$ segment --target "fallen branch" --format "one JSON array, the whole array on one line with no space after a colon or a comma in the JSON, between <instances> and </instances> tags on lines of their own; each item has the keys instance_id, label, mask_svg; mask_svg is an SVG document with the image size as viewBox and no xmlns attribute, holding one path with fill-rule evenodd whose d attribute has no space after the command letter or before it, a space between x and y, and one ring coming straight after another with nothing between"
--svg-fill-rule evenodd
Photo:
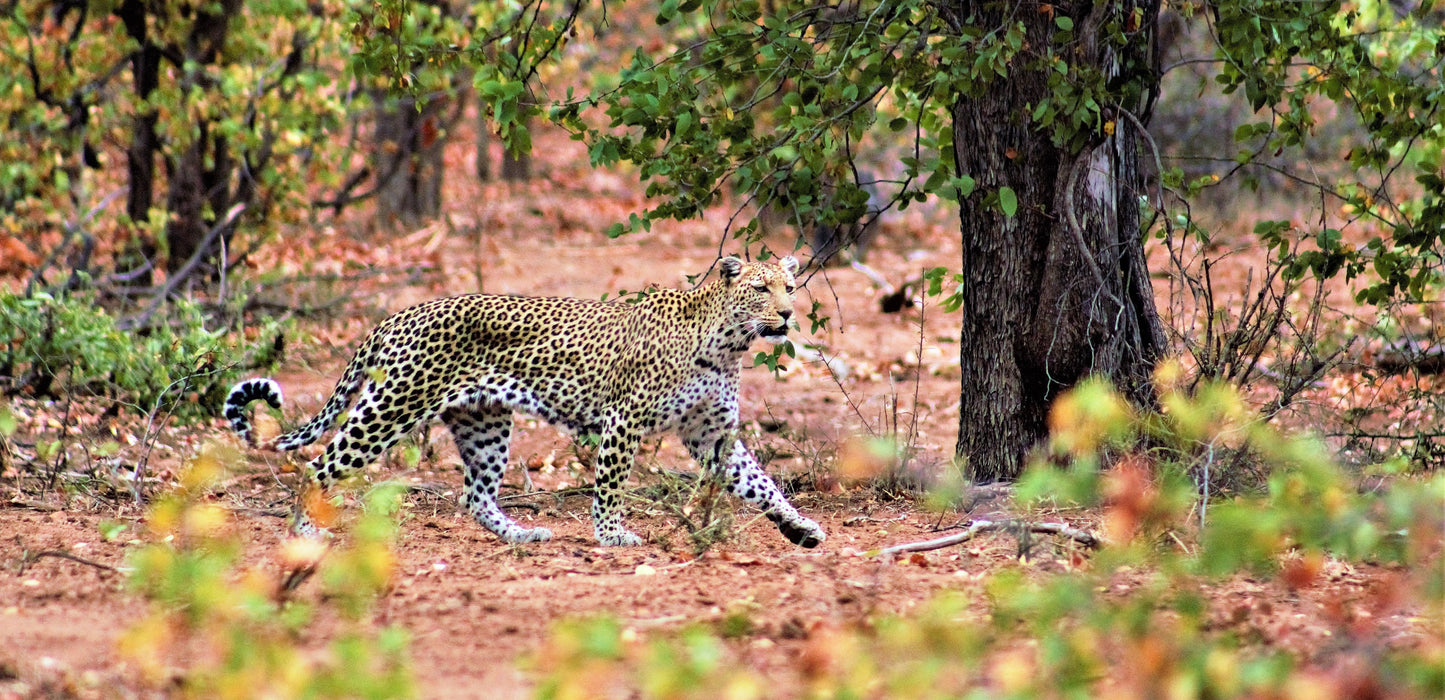
<instances>
[{"instance_id":1,"label":"fallen branch","mask_svg":"<svg viewBox=\"0 0 1445 700\"><path fill-rule=\"evenodd\" d=\"M228 507L229 511L235 514L254 516L281 518L288 518L293 515L292 509L241 507Z\"/></svg>"},{"instance_id":2,"label":"fallen branch","mask_svg":"<svg viewBox=\"0 0 1445 700\"><path fill-rule=\"evenodd\" d=\"M55 512L64 510L63 507L55 505L38 500L22 498L13 498L6 504L11 507L26 508L42 512Z\"/></svg>"},{"instance_id":3,"label":"fallen branch","mask_svg":"<svg viewBox=\"0 0 1445 700\"><path fill-rule=\"evenodd\" d=\"M168 275L167 281L154 296L147 308L137 315L124 317L117 322L117 327L121 330L130 331L147 325L158 310L187 278L199 268L201 263L212 254L212 246L246 209L245 204L235 204L219 221L215 223L190 257L177 271Z\"/></svg>"},{"instance_id":4,"label":"fallen branch","mask_svg":"<svg viewBox=\"0 0 1445 700\"><path fill-rule=\"evenodd\" d=\"M116 568L105 564L85 559L65 552L57 551L41 551L28 556L31 563L35 562L42 558L49 557L58 558L67 560L89 566L104 571L115 573L119 571Z\"/></svg>"},{"instance_id":5,"label":"fallen branch","mask_svg":"<svg viewBox=\"0 0 1445 700\"><path fill-rule=\"evenodd\" d=\"M897 545L879 550L875 556L890 556L902 553L928 551L956 545L973 539L981 533L1000 531L1023 531L1034 533L1058 535L1075 541L1091 549L1095 549L1102 545L1102 540L1092 533L1068 526L1063 523L1032 523L1016 520L993 521L989 520L974 520L961 532L931 540Z\"/></svg>"},{"instance_id":6,"label":"fallen branch","mask_svg":"<svg viewBox=\"0 0 1445 700\"><path fill-rule=\"evenodd\" d=\"M844 527L849 527L873 523L892 523L905 520L907 516L899 516L895 518L876 518L869 516L860 515L847 518L843 523Z\"/></svg>"}]
</instances>

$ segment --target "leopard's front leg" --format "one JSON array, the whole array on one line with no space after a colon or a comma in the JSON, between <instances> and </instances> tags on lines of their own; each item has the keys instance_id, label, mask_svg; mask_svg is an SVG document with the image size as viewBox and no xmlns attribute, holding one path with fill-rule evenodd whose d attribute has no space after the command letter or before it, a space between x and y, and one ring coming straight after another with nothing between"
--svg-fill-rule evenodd
<instances>
[{"instance_id":1,"label":"leopard's front leg","mask_svg":"<svg viewBox=\"0 0 1445 700\"><path fill-rule=\"evenodd\" d=\"M604 432L597 452L595 470L595 493L592 511L596 536L602 546L634 546L642 544L642 538L622 527L621 498L622 485L628 475L640 443L639 437L633 432L625 428L614 427Z\"/></svg>"},{"instance_id":2,"label":"leopard's front leg","mask_svg":"<svg viewBox=\"0 0 1445 700\"><path fill-rule=\"evenodd\" d=\"M700 422L683 431L683 439L690 453L710 474L720 470L729 491L743 500L760 508L790 542L806 548L816 547L826 539L826 534L816 522L802 515L787 500L774 481L761 467L755 457L735 434L735 430Z\"/></svg>"}]
</instances>

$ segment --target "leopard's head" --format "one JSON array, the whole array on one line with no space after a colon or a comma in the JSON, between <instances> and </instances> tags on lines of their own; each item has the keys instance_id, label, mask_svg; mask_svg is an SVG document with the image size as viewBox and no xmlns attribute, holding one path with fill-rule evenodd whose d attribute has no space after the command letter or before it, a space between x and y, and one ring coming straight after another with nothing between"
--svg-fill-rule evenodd
<instances>
[{"instance_id":1,"label":"leopard's head","mask_svg":"<svg viewBox=\"0 0 1445 700\"><path fill-rule=\"evenodd\" d=\"M759 337L776 345L787 338L788 323L793 313L795 273L798 269L798 261L790 255L773 262L746 262L734 256L721 260L720 267L728 301L727 307L731 312L734 322L741 326L748 338Z\"/></svg>"}]
</instances>

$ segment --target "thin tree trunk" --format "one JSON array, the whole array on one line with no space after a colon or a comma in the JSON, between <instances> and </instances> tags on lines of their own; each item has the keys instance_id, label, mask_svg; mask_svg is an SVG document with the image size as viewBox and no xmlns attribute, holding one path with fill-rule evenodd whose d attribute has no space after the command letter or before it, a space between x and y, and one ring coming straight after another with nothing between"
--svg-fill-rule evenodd
<instances>
[{"instance_id":1,"label":"thin tree trunk","mask_svg":"<svg viewBox=\"0 0 1445 700\"><path fill-rule=\"evenodd\" d=\"M228 142L223 136L213 135L207 122L198 123L195 139L180 155L168 161L167 209L170 215L166 229L168 273L178 273L205 242L211 227L230 208L233 161ZM199 12L183 46L179 47L186 59L180 83L181 94L187 95L198 85L202 90L213 89L200 69L190 67L214 65L219 59L229 36L229 24L240 12L242 0L223 0L207 7L215 10ZM200 253L208 259L214 251L204 250Z\"/></svg>"},{"instance_id":2,"label":"thin tree trunk","mask_svg":"<svg viewBox=\"0 0 1445 700\"><path fill-rule=\"evenodd\" d=\"M442 115L446 100L434 100L418 111L412 99L390 100L378 95L378 106L375 112L376 165L374 169L378 178L378 218L385 223L411 226L440 213L444 166L443 160Z\"/></svg>"},{"instance_id":3,"label":"thin tree trunk","mask_svg":"<svg viewBox=\"0 0 1445 700\"><path fill-rule=\"evenodd\" d=\"M956 450L977 482L1012 480L1020 474L1027 453L1047 435L1047 411L1058 394L1090 375L1106 376L1137 401L1149 401L1149 376L1165 342L1145 267L1138 221L1138 199L1145 191L1145 177L1138 164L1139 137L1130 119L1120 118L1079 154L1060 148L1031 120L1031 109L1050 93L1048 76L1019 56L1007 78L997 80L982 97L959 99L952 107L957 171L975 177L979 188L960 202L964 304L961 340L960 429ZM1089 60L1107 75L1119 58L1090 39L1107 19L1132 12L1135 2L1109 0L1078 7L1074 21L1082 48L1072 60ZM1055 16L1030 10L1014 13L1004 4L948 6L962 20L974 13L978 26L996 27L1013 20L1026 23L1028 46L1048 46L1056 30ZM1148 23L1133 35L1130 60L1149 61L1157 0L1141 0ZM1010 187L1019 199L1015 217L1006 217L993 197L1002 187Z\"/></svg>"},{"instance_id":4,"label":"thin tree trunk","mask_svg":"<svg viewBox=\"0 0 1445 700\"><path fill-rule=\"evenodd\" d=\"M148 221L154 201L156 152L161 148L156 132L157 117L153 109L138 109L131 128L130 141L127 148L127 215L134 224L142 224ZM145 3L135 0L126 0L114 10L125 27L128 35L138 47L131 56L131 73L137 100L143 105L159 85L160 49L149 38ZM154 258L157 251L154 241L143 235L127 242L122 263L135 269L140 269ZM153 278L148 271L137 276L134 282L147 286Z\"/></svg>"},{"instance_id":5,"label":"thin tree trunk","mask_svg":"<svg viewBox=\"0 0 1445 700\"><path fill-rule=\"evenodd\" d=\"M490 128L490 123L485 106L479 102L477 111L475 175L479 181L484 182L490 181L492 177L490 146L493 139Z\"/></svg>"},{"instance_id":6,"label":"thin tree trunk","mask_svg":"<svg viewBox=\"0 0 1445 700\"><path fill-rule=\"evenodd\" d=\"M170 273L177 273L204 243L215 221L230 209L232 201L231 175L235 167L228 143L224 138L210 137L207 125L201 124L201 136L170 166L167 206L171 216L166 229L166 238L168 245L167 268ZM229 241L231 231L223 231L220 236ZM208 250L202 253L209 258L214 251ZM208 160L213 167L205 167Z\"/></svg>"}]
</instances>

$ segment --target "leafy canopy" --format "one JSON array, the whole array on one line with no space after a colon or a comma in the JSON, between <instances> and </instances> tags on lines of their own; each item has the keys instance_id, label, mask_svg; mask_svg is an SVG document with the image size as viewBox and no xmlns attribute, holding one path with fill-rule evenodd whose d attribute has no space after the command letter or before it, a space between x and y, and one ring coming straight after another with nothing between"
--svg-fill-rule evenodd
<instances>
[{"instance_id":1,"label":"leafy canopy","mask_svg":"<svg viewBox=\"0 0 1445 700\"><path fill-rule=\"evenodd\" d=\"M1046 74L1051 93L1027 114L1041 136L1074 151L1114 128L1123 109L1146 116L1158 79L1148 67L1122 66L1110 76L1079 58L1085 41L1120 47L1150 22L1151 5L1115 2L1097 35L1082 36L1083 20L1061 5L1018 5L1004 22L986 23L981 14L926 0L821 4L795 0L764 4L753 0L664 0L653 4L655 28L611 55L614 16L636 10L636 3L545 4L537 0L487 5L474 10L467 39L441 42L402 18L416 4L384 0L359 10L358 61L368 70L387 70L403 86L411 80L405 66L463 65L474 70L475 87L510 147L529 149L528 117L544 115L585 142L593 165L631 164L647 186L651 207L608 231L613 236L648 227L654 219L696 217L731 188L758 204L782 204L803 220L844 221L861 215L866 198L854 165L861 150L883 153L899 165L884 174L892 204L900 208L934 197L949 201L973 193L989 174L955 172L950 107L959 101L979 98L1024 71ZM1327 112L1358 121L1364 138L1347 151L1356 176L1324 186L1346 218L1316 235L1316 248L1299 255L1295 275L1368 277L1359 298L1377 303L1401 296L1418 300L1439 284L1445 200L1439 157L1445 145L1440 106L1445 93L1443 12L1430 0L1399 10L1384 0L1299 2L1294 0L1222 0L1172 9L1210 26L1218 81L1227 92L1242 91L1260 120L1238 130L1240 164L1258 164L1264 155L1303 147ZM1030 41L1018 12L1047 13L1055 25L1047 42ZM1204 183L1186 183L1180 169L1166 169L1160 180L1187 199ZM1362 221L1380 232L1363 245L1349 244L1339 230ZM983 192L987 203L1006 211L1017 206L1016 194L999 190ZM743 236L756 230L751 221L731 231Z\"/></svg>"}]
</instances>

